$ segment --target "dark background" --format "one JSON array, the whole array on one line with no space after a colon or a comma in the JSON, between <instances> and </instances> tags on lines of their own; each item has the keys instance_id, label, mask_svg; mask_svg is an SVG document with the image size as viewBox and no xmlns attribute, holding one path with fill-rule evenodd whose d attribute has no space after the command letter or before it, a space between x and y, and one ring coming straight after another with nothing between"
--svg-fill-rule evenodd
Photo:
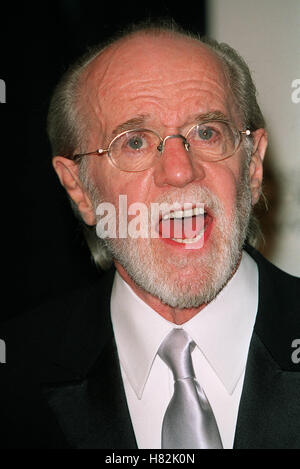
<instances>
[{"instance_id":1,"label":"dark background","mask_svg":"<svg viewBox=\"0 0 300 469\"><path fill-rule=\"evenodd\" d=\"M21 313L47 300L94 279L100 275L91 260L89 252L65 194L51 165L51 154L46 132L46 116L52 90L69 63L85 51L86 47L97 43L123 28L129 22L135 22L149 18L172 18L180 25L200 34L206 33L206 15L205 0L184 5L180 2L162 1L156 4L83 1L77 0L58 0L35 3L27 2L22 5L12 2L1 8L0 57L0 78L6 81L6 104L0 104L1 144L1 214L2 292L2 302L5 306L0 313L0 321Z\"/></svg>"}]
</instances>

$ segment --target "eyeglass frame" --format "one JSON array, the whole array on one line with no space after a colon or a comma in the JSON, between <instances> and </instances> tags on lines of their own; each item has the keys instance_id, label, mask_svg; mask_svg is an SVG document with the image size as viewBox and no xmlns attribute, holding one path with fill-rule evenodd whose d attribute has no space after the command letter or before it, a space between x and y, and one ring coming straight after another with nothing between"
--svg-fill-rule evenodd
<instances>
[{"instance_id":1,"label":"eyeglass frame","mask_svg":"<svg viewBox=\"0 0 300 469\"><path fill-rule=\"evenodd\" d=\"M130 132L150 132L156 135L159 139L161 143L157 146L157 150L162 154L164 150L165 143L168 139L175 138L180 138L184 140L184 144L186 151L189 151L190 144L187 142L187 138L190 133L196 126L213 122L220 122L229 125L239 133L240 139L233 153L222 158L215 160L203 160L210 162L217 162L222 161L234 155L238 150L241 144L243 135L245 135L248 137L254 132L249 129L240 130L235 127L231 122L225 120L219 119L213 119L211 120L204 120L193 125L187 132L185 136L181 134L175 134L169 135L163 138L155 131L151 129L141 128L126 130L117 135L112 139L108 145L108 148L104 149L100 148L90 152L76 154L71 156L67 154L66 158L76 161L85 156L93 155L102 156L107 153L111 162L115 167L121 171L130 172L141 172L151 168L153 165L141 170L127 170L119 168L114 162L110 154L110 151L113 144L117 139Z\"/></svg>"}]
</instances>

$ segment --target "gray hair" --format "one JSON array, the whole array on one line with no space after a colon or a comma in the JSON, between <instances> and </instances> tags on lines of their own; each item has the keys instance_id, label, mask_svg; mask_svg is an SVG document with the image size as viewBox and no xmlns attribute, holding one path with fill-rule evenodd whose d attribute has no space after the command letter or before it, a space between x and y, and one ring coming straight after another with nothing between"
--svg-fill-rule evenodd
<instances>
[{"instance_id":1,"label":"gray hair","mask_svg":"<svg viewBox=\"0 0 300 469\"><path fill-rule=\"evenodd\" d=\"M156 22L146 22L131 26L114 37L87 50L85 54L69 67L54 90L50 103L47 122L47 130L52 149L52 156L58 155L65 156L85 151L89 133L89 120L84 107L81 92L82 87L81 78L86 67L108 47L120 40L139 34L157 35L175 34L195 39L206 45L221 59L233 93L242 115L244 127L253 131L265 127L265 122L256 98L256 88L253 82L249 68L243 58L230 46L207 37L201 38L194 34L184 30L173 21L162 21ZM77 218L81 222L85 238L91 252L92 257L96 265L102 269L108 269L112 263L112 257L106 246L104 241L97 236L95 226L91 227L84 223L75 203L70 199L71 206ZM93 199L95 196L95 187L88 173L88 158L82 158L79 163L79 176L84 186ZM250 219L246 241L254 246L263 238L257 218L252 212ZM249 163L252 149L251 139L246 148Z\"/></svg>"}]
</instances>

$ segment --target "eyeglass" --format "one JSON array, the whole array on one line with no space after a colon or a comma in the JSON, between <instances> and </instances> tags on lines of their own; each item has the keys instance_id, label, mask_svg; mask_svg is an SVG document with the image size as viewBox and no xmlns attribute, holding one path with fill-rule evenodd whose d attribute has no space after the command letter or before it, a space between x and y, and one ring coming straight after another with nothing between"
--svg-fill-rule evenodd
<instances>
[{"instance_id":1,"label":"eyeglass","mask_svg":"<svg viewBox=\"0 0 300 469\"><path fill-rule=\"evenodd\" d=\"M167 140L174 138L181 138L186 151L190 153L192 158L210 162L217 162L230 157L238 150L244 135L248 136L252 133L249 129L243 130L238 130L229 122L219 120L217 121L204 121L192 126L185 136L178 134L167 136L163 139L159 134L152 130L141 128L125 131L113 138L109 144L107 149L98 149L92 152L77 154L70 157L74 161L89 155L96 155L101 156L107 153L114 166L123 171L134 172L142 171L153 167L163 152Z\"/></svg>"}]
</instances>

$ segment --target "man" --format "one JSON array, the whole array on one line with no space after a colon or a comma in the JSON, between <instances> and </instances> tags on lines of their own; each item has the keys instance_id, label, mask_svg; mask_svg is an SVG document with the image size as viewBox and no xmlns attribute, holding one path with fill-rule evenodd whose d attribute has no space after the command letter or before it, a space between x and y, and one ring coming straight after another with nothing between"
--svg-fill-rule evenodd
<instances>
[{"instance_id":1,"label":"man","mask_svg":"<svg viewBox=\"0 0 300 469\"><path fill-rule=\"evenodd\" d=\"M38 310L10 322L0 334L7 345L7 364L3 366L0 416L4 422L1 439L3 447L145 448L295 448L300 446L299 364L292 360L292 343L299 335L299 301L295 295L300 281L276 269L245 242L253 237L251 209L260 198L267 138L264 121L255 97L255 89L245 62L229 47L210 41L203 42L173 28L148 26L128 33L86 56L70 69L56 89L50 106L48 130L53 149L53 166L77 213L84 222L88 242L97 263L105 269L113 261L114 266L94 285L48 304ZM184 377L173 363L183 361ZM103 224L110 206L115 208ZM152 209L158 207L157 217L152 217ZM107 238L107 225L114 228Z\"/></svg>"}]
</instances>

